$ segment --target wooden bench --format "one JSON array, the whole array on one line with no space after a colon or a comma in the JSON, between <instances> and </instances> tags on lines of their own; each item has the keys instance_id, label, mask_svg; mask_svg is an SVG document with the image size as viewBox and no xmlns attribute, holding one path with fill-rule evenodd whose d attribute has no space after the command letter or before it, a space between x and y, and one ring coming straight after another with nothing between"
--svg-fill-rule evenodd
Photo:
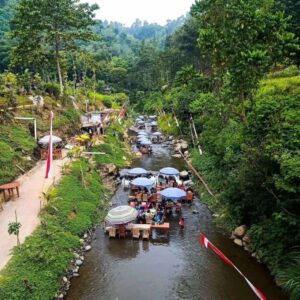
<instances>
[{"instance_id":1,"label":"wooden bench","mask_svg":"<svg viewBox=\"0 0 300 300\"><path fill-rule=\"evenodd\" d=\"M9 197L14 195L14 187L16 190L18 198L19 196L19 182L10 182L12 183L8 183L0 186L0 191L4 192L3 193L4 201L6 201L6 196L5 191L8 190Z\"/></svg>"}]
</instances>

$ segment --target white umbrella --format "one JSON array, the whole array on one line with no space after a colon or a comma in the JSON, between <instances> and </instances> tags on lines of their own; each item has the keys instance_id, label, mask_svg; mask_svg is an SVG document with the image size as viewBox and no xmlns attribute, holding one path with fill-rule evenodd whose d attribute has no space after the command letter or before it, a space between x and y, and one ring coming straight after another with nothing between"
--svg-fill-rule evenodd
<instances>
[{"instance_id":1,"label":"white umbrella","mask_svg":"<svg viewBox=\"0 0 300 300\"><path fill-rule=\"evenodd\" d=\"M51 136L47 135L43 137L37 142L40 144L49 144L49 141L50 137ZM58 143L62 141L63 140L59 137L52 135L52 142L54 143Z\"/></svg>"},{"instance_id":2,"label":"white umbrella","mask_svg":"<svg viewBox=\"0 0 300 300\"><path fill-rule=\"evenodd\" d=\"M126 205L122 205L114 208L109 211L105 219L105 221L113 225L117 225L124 224L131 222L135 220L138 214L138 211L134 208L130 206Z\"/></svg>"}]
</instances>

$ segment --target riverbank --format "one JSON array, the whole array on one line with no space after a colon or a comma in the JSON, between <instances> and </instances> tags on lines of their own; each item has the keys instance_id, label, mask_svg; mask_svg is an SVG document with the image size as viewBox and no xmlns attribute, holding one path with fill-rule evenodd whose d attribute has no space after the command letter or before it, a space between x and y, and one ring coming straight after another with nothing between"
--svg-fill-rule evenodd
<instances>
[{"instance_id":1,"label":"riverbank","mask_svg":"<svg viewBox=\"0 0 300 300\"><path fill-rule=\"evenodd\" d=\"M87 251L84 239L86 232L101 220L106 206L113 191L105 187L103 177L110 174L103 174L104 161L95 159L80 158L64 168L64 175L58 185L53 188L47 195L47 203L40 213L40 225L25 241L21 246L14 248L11 259L7 265L0 273L0 299L51 299L64 296L58 292L64 289L67 283L66 277L75 276L78 271L74 273L74 266L80 267L83 262L84 256L77 254ZM120 166L125 166L130 156L125 150L125 144L120 141L122 130L121 126L113 124L109 129L105 138L106 142L98 146L106 149L105 162Z\"/></svg>"}]
</instances>

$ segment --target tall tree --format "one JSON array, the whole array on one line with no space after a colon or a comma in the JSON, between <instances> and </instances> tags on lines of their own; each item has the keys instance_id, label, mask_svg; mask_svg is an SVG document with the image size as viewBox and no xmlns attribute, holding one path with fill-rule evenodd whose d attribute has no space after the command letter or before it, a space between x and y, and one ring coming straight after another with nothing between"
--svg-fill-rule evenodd
<instances>
[{"instance_id":1,"label":"tall tree","mask_svg":"<svg viewBox=\"0 0 300 300\"><path fill-rule=\"evenodd\" d=\"M294 34L288 31L288 20L281 11L274 11L274 0L248 0L244 1L236 0L229 1L225 0L200 0L193 6L192 13L200 21L200 29L198 43L202 55L212 63L214 74L220 81L218 93L226 84L230 91L230 98L238 100L239 110L237 114L245 121L245 99L251 99L252 93L258 85L259 81L268 70L277 62L282 63L286 57L290 54L291 48L296 49Z\"/></svg>"},{"instance_id":2,"label":"tall tree","mask_svg":"<svg viewBox=\"0 0 300 300\"><path fill-rule=\"evenodd\" d=\"M12 21L14 28L12 32L12 37L16 39L17 45L13 52L13 56L15 64L30 67L37 71L41 66L50 65L56 65L56 70L60 86L60 92L63 93L64 87L62 69L61 65L63 57L68 51L73 50L78 47L78 40L87 41L93 39L94 35L90 27L94 23L93 19L95 10L98 9L98 5L90 5L86 3L79 3L79 0L21 0L19 5L16 10L16 15Z\"/></svg>"}]
</instances>

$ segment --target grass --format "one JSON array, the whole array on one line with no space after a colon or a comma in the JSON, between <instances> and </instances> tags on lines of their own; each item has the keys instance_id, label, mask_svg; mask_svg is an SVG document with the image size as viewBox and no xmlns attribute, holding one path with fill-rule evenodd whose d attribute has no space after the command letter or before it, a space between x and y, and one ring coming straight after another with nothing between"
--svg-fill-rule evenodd
<instances>
[{"instance_id":1,"label":"grass","mask_svg":"<svg viewBox=\"0 0 300 300\"><path fill-rule=\"evenodd\" d=\"M20 174L20 168L24 169L28 169L33 166L33 161L26 158L27 157L32 157L33 151L37 145L34 139L30 134L29 130L22 126L14 124L15 125L10 124L10 126L6 126L2 125L0 127L1 136L0 137L0 184L3 184L12 181L16 176ZM20 167L19 169L17 165Z\"/></svg>"},{"instance_id":2,"label":"grass","mask_svg":"<svg viewBox=\"0 0 300 300\"><path fill-rule=\"evenodd\" d=\"M46 195L47 203L40 214L41 224L25 241L21 246L14 248L12 258L7 265L0 273L0 299L18 300L22 299L31 300L49 300L54 298L62 285L61 278L69 268L71 261L75 259L74 252L80 245L80 237L90 228L104 216L105 199L112 195L102 184L101 175L95 170L104 163L113 163L120 167L124 167L130 157L125 148L125 143L120 140L124 132L124 126L114 122L107 131L105 139L106 143L96 147L94 150L106 151L106 155L95 155L96 164L95 168L87 159L79 159L64 169L64 175L59 184ZM6 149L7 156L3 159L10 160L9 152L10 148Z\"/></svg>"},{"instance_id":3,"label":"grass","mask_svg":"<svg viewBox=\"0 0 300 300\"><path fill-rule=\"evenodd\" d=\"M57 187L50 193L47 204L41 213L41 225L36 229L32 235L28 237L22 245L14 249L12 258L8 264L0 274L0 299L18 300L21 299L41 299L45 300L54 298L61 285L60 279L69 267L71 260L74 259L74 250L80 246L80 236L98 220L98 215L97 210L103 208L105 195L108 191L102 186L100 175L91 169L86 159L82 159L73 163L67 168L67 173L62 179Z\"/></svg>"}]
</instances>

